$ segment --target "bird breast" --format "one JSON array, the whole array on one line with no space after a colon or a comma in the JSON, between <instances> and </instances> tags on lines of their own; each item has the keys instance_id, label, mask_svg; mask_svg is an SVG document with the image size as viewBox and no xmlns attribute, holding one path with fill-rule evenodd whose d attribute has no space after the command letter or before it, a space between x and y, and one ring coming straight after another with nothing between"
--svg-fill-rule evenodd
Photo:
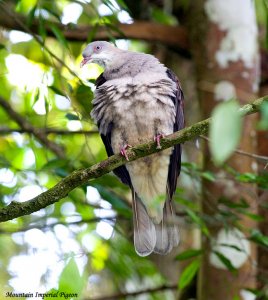
<instances>
[{"instance_id":1,"label":"bird breast","mask_svg":"<svg viewBox=\"0 0 268 300\"><path fill-rule=\"evenodd\" d=\"M175 89L174 83L168 78L160 74L149 74L143 73L134 78L128 77L117 79L109 80L96 89L93 104L92 116L95 121L99 125L99 129L102 134L106 134L108 129L109 124L113 123L113 131L119 131L122 139L126 139L128 143L134 145L153 138L157 133L166 135L173 132L173 126L175 118L175 108L172 99ZM114 153L119 152L115 146Z\"/></svg>"}]
</instances>

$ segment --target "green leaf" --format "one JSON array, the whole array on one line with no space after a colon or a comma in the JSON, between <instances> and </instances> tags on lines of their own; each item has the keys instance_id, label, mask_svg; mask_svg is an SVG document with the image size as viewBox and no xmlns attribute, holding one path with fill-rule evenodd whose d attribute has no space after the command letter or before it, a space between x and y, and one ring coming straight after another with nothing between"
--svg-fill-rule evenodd
<instances>
[{"instance_id":1,"label":"green leaf","mask_svg":"<svg viewBox=\"0 0 268 300\"><path fill-rule=\"evenodd\" d=\"M256 183L257 181L257 174L250 173L246 172L247 173L237 174L239 175L235 176L235 179L241 182L245 182L248 183L248 182L252 183Z\"/></svg>"},{"instance_id":2,"label":"green leaf","mask_svg":"<svg viewBox=\"0 0 268 300\"><path fill-rule=\"evenodd\" d=\"M227 159L228 159L238 145L240 139L242 126L242 118L239 112L239 106L235 99L227 102L223 102L215 107L212 113L212 119L209 132L210 141L209 145L211 153L216 164L219 165L223 163Z\"/></svg>"},{"instance_id":3,"label":"green leaf","mask_svg":"<svg viewBox=\"0 0 268 300\"><path fill-rule=\"evenodd\" d=\"M230 200L223 197L222 197L217 201L222 204L223 204L228 207L236 209L245 209L250 207L250 206L246 201L246 200L242 198L235 202Z\"/></svg>"},{"instance_id":4,"label":"green leaf","mask_svg":"<svg viewBox=\"0 0 268 300\"><path fill-rule=\"evenodd\" d=\"M35 12L37 8L37 5L35 5L30 11L27 17L27 25L29 28L32 24L34 19Z\"/></svg>"},{"instance_id":5,"label":"green leaf","mask_svg":"<svg viewBox=\"0 0 268 300\"><path fill-rule=\"evenodd\" d=\"M177 19L173 16L163 11L164 10L157 7L153 7L152 10L152 16L153 20L159 23L169 25L177 25Z\"/></svg>"},{"instance_id":6,"label":"green leaf","mask_svg":"<svg viewBox=\"0 0 268 300\"><path fill-rule=\"evenodd\" d=\"M198 225L203 233L207 236L209 236L209 232L207 227L203 220L197 215L194 211L187 208L186 207L186 212L188 215L192 220L192 221Z\"/></svg>"},{"instance_id":7,"label":"green leaf","mask_svg":"<svg viewBox=\"0 0 268 300\"><path fill-rule=\"evenodd\" d=\"M250 240L255 242L256 243L265 247L268 248L268 236L264 235L258 230L254 229L253 231L252 229L251 236L249 238Z\"/></svg>"},{"instance_id":8,"label":"green leaf","mask_svg":"<svg viewBox=\"0 0 268 300\"><path fill-rule=\"evenodd\" d=\"M48 86L48 88L52 90L53 92L59 95L66 97L66 96L63 92L53 85L52 86Z\"/></svg>"},{"instance_id":9,"label":"green leaf","mask_svg":"<svg viewBox=\"0 0 268 300\"><path fill-rule=\"evenodd\" d=\"M121 8L129 12L129 10L127 6L123 0L117 0L116 2L118 3Z\"/></svg>"},{"instance_id":10,"label":"green leaf","mask_svg":"<svg viewBox=\"0 0 268 300\"><path fill-rule=\"evenodd\" d=\"M192 281L194 277L198 271L200 267L201 263L200 259L196 259L187 266L183 271L180 277L178 284L178 288L182 290L183 289L189 285Z\"/></svg>"},{"instance_id":11,"label":"green leaf","mask_svg":"<svg viewBox=\"0 0 268 300\"><path fill-rule=\"evenodd\" d=\"M37 2L37 0L19 0L21 1L16 1L18 2L16 6L16 11L22 13L29 13L29 11L33 8L31 7L36 6Z\"/></svg>"},{"instance_id":12,"label":"green leaf","mask_svg":"<svg viewBox=\"0 0 268 300\"><path fill-rule=\"evenodd\" d=\"M42 16L40 14L39 19L39 25L38 30L39 34L42 38L43 44L47 36L47 32L45 26L45 22Z\"/></svg>"},{"instance_id":13,"label":"green leaf","mask_svg":"<svg viewBox=\"0 0 268 300\"><path fill-rule=\"evenodd\" d=\"M263 217L260 215L248 212L249 211L243 211L242 213L250 218L255 221L259 221L258 222L266 220L263 218L265 217Z\"/></svg>"},{"instance_id":14,"label":"green leaf","mask_svg":"<svg viewBox=\"0 0 268 300\"><path fill-rule=\"evenodd\" d=\"M53 24L51 24L51 29L57 39L63 47L69 51L68 43L67 42L62 32L58 27Z\"/></svg>"},{"instance_id":15,"label":"green leaf","mask_svg":"<svg viewBox=\"0 0 268 300\"><path fill-rule=\"evenodd\" d=\"M34 93L33 96L33 102L32 106L39 100L40 92L39 88L37 88Z\"/></svg>"},{"instance_id":16,"label":"green leaf","mask_svg":"<svg viewBox=\"0 0 268 300\"><path fill-rule=\"evenodd\" d=\"M64 116L69 120L79 120L79 117L76 115L72 113L68 113Z\"/></svg>"},{"instance_id":17,"label":"green leaf","mask_svg":"<svg viewBox=\"0 0 268 300\"><path fill-rule=\"evenodd\" d=\"M229 271L233 272L237 271L237 270L232 264L230 260L220 252L219 251L215 251L215 249L213 252L219 259L228 269Z\"/></svg>"},{"instance_id":18,"label":"green leaf","mask_svg":"<svg viewBox=\"0 0 268 300\"><path fill-rule=\"evenodd\" d=\"M43 170L55 170L59 168L63 168L67 169L69 165L69 161L66 159L53 159L49 160L43 167Z\"/></svg>"},{"instance_id":19,"label":"green leaf","mask_svg":"<svg viewBox=\"0 0 268 300\"><path fill-rule=\"evenodd\" d=\"M5 49L5 46L4 45L0 43L0 50L3 49Z\"/></svg>"},{"instance_id":20,"label":"green leaf","mask_svg":"<svg viewBox=\"0 0 268 300\"><path fill-rule=\"evenodd\" d=\"M52 9L54 9L58 8L55 6L52 8L53 7L44 6L43 9L46 10L46 11L57 19L57 21L61 23L61 19L59 13L56 11Z\"/></svg>"},{"instance_id":21,"label":"green leaf","mask_svg":"<svg viewBox=\"0 0 268 300\"><path fill-rule=\"evenodd\" d=\"M258 128L261 130L267 130L268 128L268 103L266 102L264 102L261 106L260 110L261 114L261 119L258 125Z\"/></svg>"},{"instance_id":22,"label":"green leaf","mask_svg":"<svg viewBox=\"0 0 268 300\"><path fill-rule=\"evenodd\" d=\"M94 24L92 28L89 32L88 34L87 41L88 43L92 41L94 38L97 32L99 27L99 23L95 23L97 24Z\"/></svg>"},{"instance_id":23,"label":"green leaf","mask_svg":"<svg viewBox=\"0 0 268 300\"><path fill-rule=\"evenodd\" d=\"M211 172L207 171L205 172L201 172L201 176L205 179L212 182L215 182L216 178L215 174Z\"/></svg>"},{"instance_id":24,"label":"green leaf","mask_svg":"<svg viewBox=\"0 0 268 300\"><path fill-rule=\"evenodd\" d=\"M191 249L187 250L181 253L175 257L175 260L179 260L180 261L195 257L200 255L203 254L203 250L201 249Z\"/></svg>"},{"instance_id":25,"label":"green leaf","mask_svg":"<svg viewBox=\"0 0 268 300\"><path fill-rule=\"evenodd\" d=\"M89 118L92 107L93 92L92 92L91 88L85 85L81 84L82 85L79 85L75 91L75 98L74 100L76 105L77 103L78 107L78 108L84 118Z\"/></svg>"},{"instance_id":26,"label":"green leaf","mask_svg":"<svg viewBox=\"0 0 268 300\"><path fill-rule=\"evenodd\" d=\"M255 183L256 184L260 187L264 189L267 189L268 185L268 173L266 172L262 172L264 173L260 173L260 175L255 174L251 173L245 173L239 174L235 176L235 179L241 182L251 183Z\"/></svg>"},{"instance_id":27,"label":"green leaf","mask_svg":"<svg viewBox=\"0 0 268 300\"><path fill-rule=\"evenodd\" d=\"M78 296L81 295L85 282L85 279L80 274L76 263L74 259L75 258L71 258L63 270L60 276L59 281L59 291L61 292L74 294L75 292Z\"/></svg>"},{"instance_id":28,"label":"green leaf","mask_svg":"<svg viewBox=\"0 0 268 300\"><path fill-rule=\"evenodd\" d=\"M241 252L245 252L245 250L240 248L237 246L232 244L220 243L219 246L221 246L231 248L237 251Z\"/></svg>"}]
</instances>

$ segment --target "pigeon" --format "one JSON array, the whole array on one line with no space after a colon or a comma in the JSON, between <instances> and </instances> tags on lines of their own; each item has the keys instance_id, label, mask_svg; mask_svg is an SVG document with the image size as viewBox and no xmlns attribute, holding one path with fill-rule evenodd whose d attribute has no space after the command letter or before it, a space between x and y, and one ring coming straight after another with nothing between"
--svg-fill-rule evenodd
<instances>
[{"instance_id":1,"label":"pigeon","mask_svg":"<svg viewBox=\"0 0 268 300\"><path fill-rule=\"evenodd\" d=\"M146 157L130 162L127 155L127 148L152 140L156 142L157 148L161 148L161 138L183 128L184 124L183 94L180 83L174 72L162 64L153 55L119 49L111 43L104 41L94 41L87 45L82 53L83 59L81 63L81 67L89 63L95 63L103 67L105 71L96 79L96 88L94 92L93 107L91 116L97 125L108 156L120 153L126 158L126 164L115 169L114 173L123 183L128 185L132 192L133 221L134 235L134 244L137 254L141 256L147 256L153 253L164 255L168 254L171 250L179 244L179 233L172 201L181 167L181 145L179 144Z\"/></svg>"}]
</instances>

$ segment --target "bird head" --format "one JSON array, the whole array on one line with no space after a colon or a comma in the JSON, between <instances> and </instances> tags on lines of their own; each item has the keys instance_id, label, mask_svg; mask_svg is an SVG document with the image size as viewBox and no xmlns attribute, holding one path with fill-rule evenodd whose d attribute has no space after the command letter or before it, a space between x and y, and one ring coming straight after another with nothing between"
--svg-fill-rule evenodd
<instances>
[{"instance_id":1,"label":"bird head","mask_svg":"<svg viewBox=\"0 0 268 300\"><path fill-rule=\"evenodd\" d=\"M115 53L117 52L118 48L117 48L110 43L105 41L96 41L87 45L87 46L82 53L83 59L81 62L80 67L82 67L86 64L91 63L95 63L105 68L110 65L110 64Z\"/></svg>"}]
</instances>

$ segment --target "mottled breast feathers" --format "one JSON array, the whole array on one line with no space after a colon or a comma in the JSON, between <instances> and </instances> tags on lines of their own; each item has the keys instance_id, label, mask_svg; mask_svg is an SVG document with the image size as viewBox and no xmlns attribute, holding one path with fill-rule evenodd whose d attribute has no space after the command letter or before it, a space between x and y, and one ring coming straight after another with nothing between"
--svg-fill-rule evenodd
<instances>
[{"instance_id":1,"label":"mottled breast feathers","mask_svg":"<svg viewBox=\"0 0 268 300\"><path fill-rule=\"evenodd\" d=\"M174 131L174 132L184 128L184 98L180 83L174 72L169 69L168 68L166 72L168 78L172 80L176 85L176 93L171 95L170 96L174 104L175 108ZM177 181L177 177L179 176L181 167L181 145L179 144L174 146L174 149L171 156L168 176L168 180L170 199L172 197L176 189ZM111 121L108 126L103 126L103 129L101 131L101 118L97 123L101 133L101 137L106 149L107 155L110 156L115 155L111 145L111 134L113 126L113 122ZM131 187L131 181L127 169L123 166L114 170L114 172L121 180L121 181ZM102 90L101 86L107 81L102 73L97 79L95 85L96 83L97 93L100 88ZM102 106L98 106L98 102L93 104L94 111L93 117ZM128 92L130 93L135 90L131 90Z\"/></svg>"}]
</instances>

